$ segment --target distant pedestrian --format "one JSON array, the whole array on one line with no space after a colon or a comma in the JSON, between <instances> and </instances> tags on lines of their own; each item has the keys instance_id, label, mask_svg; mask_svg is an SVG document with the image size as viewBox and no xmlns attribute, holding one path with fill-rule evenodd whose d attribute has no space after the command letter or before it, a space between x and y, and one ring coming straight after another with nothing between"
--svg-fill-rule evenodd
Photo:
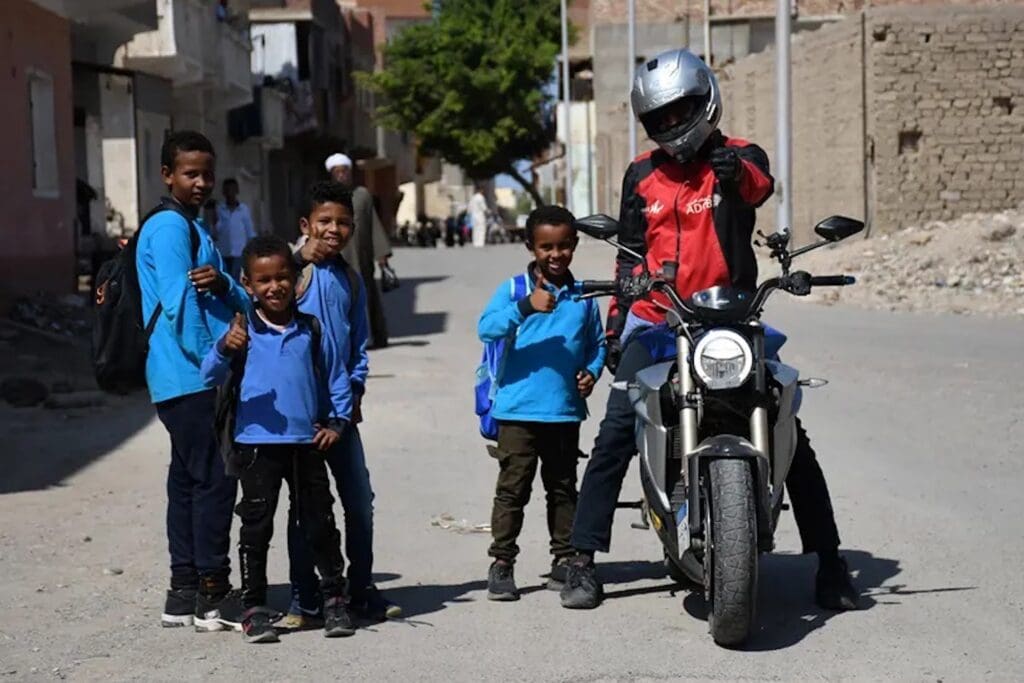
<instances>
[{"instance_id":1,"label":"distant pedestrian","mask_svg":"<svg viewBox=\"0 0 1024 683\"><path fill-rule=\"evenodd\" d=\"M392 254L390 241L375 208L373 198L368 190L355 182L352 161L346 154L336 153L326 159L325 166L332 179L351 191L354 210L354 232L351 240L343 252L344 258L362 277L366 286L371 338L370 348L382 348L388 345L388 329L380 293L374 276L376 264L385 269Z\"/></svg>"},{"instance_id":2,"label":"distant pedestrian","mask_svg":"<svg viewBox=\"0 0 1024 683\"><path fill-rule=\"evenodd\" d=\"M244 246L256 235L249 206L239 200L239 184L234 178L226 178L222 186L224 201L218 204L215 230L218 248L224 260L225 269L237 282L241 272L241 257Z\"/></svg>"},{"instance_id":3,"label":"distant pedestrian","mask_svg":"<svg viewBox=\"0 0 1024 683\"><path fill-rule=\"evenodd\" d=\"M475 186L475 191L469 201L468 208L468 215L470 222L472 233L472 242L474 247L484 247L487 241L487 213L488 209L486 199L483 193L483 186L478 183Z\"/></svg>"}]
</instances>

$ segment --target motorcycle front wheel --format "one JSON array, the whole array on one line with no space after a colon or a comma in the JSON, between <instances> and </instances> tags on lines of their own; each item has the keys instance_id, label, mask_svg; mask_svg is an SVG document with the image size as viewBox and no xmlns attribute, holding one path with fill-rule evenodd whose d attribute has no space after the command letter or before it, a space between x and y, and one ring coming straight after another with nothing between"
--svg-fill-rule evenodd
<instances>
[{"instance_id":1,"label":"motorcycle front wheel","mask_svg":"<svg viewBox=\"0 0 1024 683\"><path fill-rule=\"evenodd\" d=\"M705 587L708 610L709 631L717 644L725 646L736 646L745 641L753 628L757 594L757 527L753 471L748 461L740 459L720 459L709 462L705 487Z\"/></svg>"}]
</instances>

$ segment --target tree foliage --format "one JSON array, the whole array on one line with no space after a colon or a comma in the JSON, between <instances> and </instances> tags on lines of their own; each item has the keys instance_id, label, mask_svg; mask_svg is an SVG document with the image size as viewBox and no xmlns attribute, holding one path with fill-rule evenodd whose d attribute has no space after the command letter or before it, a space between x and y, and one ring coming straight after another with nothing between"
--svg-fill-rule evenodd
<instances>
[{"instance_id":1,"label":"tree foliage","mask_svg":"<svg viewBox=\"0 0 1024 683\"><path fill-rule=\"evenodd\" d=\"M410 26L397 35L385 49L384 70L361 77L380 97L376 117L383 126L415 134L423 151L437 154L464 169L473 178L485 178L508 172L541 204L538 192L515 170L514 161L532 158L550 145L554 135L550 96L543 91L553 75L560 46L560 9L558 0L445 0L434 22Z\"/></svg>"}]
</instances>

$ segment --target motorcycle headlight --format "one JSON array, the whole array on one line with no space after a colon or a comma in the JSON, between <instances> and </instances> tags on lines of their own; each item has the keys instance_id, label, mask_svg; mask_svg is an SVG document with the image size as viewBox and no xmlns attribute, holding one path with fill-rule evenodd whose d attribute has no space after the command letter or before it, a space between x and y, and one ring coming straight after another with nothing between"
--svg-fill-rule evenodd
<instances>
[{"instance_id":1,"label":"motorcycle headlight","mask_svg":"<svg viewBox=\"0 0 1024 683\"><path fill-rule=\"evenodd\" d=\"M708 389L714 390L740 387L750 375L753 364L753 353L750 345L744 337L731 330L720 329L708 332L697 344L694 355L694 366L699 377Z\"/></svg>"}]
</instances>

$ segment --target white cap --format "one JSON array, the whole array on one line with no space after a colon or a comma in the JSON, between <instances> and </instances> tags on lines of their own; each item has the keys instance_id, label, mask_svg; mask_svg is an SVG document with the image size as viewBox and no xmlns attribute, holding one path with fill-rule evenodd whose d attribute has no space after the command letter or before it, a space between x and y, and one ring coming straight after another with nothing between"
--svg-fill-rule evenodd
<instances>
[{"instance_id":1,"label":"white cap","mask_svg":"<svg viewBox=\"0 0 1024 683\"><path fill-rule=\"evenodd\" d=\"M334 167L341 166L352 167L352 160L347 155L340 153L336 153L331 155L326 159L325 164L326 169L329 173Z\"/></svg>"}]
</instances>

